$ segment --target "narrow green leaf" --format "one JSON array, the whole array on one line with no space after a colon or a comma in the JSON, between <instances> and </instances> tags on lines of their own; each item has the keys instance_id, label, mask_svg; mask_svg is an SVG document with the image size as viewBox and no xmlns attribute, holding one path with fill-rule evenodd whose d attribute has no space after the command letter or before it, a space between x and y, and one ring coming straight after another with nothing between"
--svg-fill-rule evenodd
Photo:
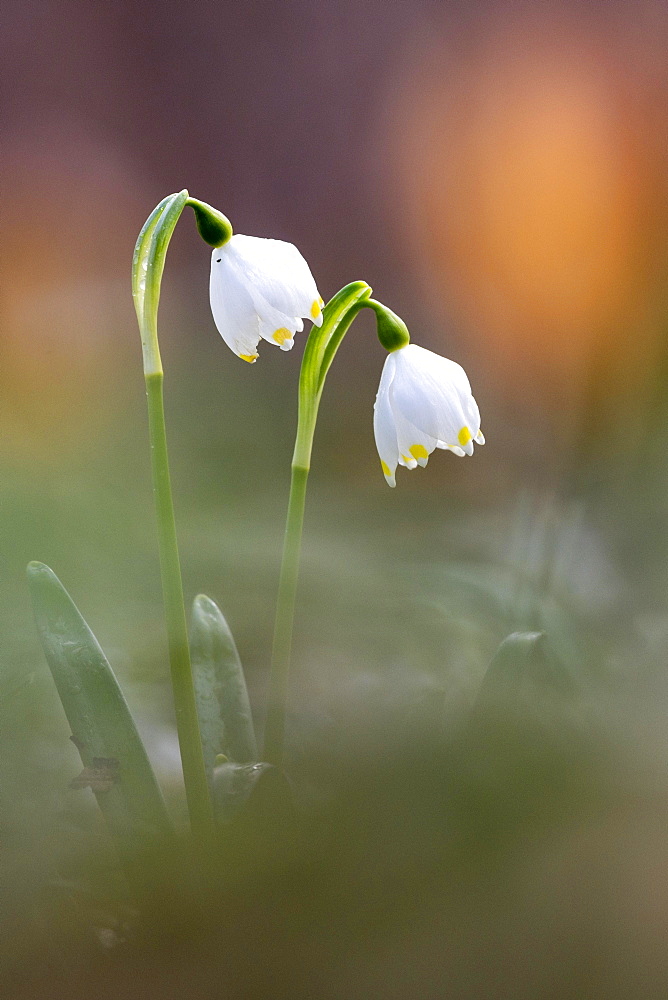
<instances>
[{"instance_id":1,"label":"narrow green leaf","mask_svg":"<svg viewBox=\"0 0 668 1000\"><path fill-rule=\"evenodd\" d=\"M163 799L144 747L119 685L98 642L60 581L50 568L37 562L28 565L27 575L37 624L45 655L85 769L72 787L91 787L123 856L134 855L147 843L171 834L171 825Z\"/></svg>"},{"instance_id":2,"label":"narrow green leaf","mask_svg":"<svg viewBox=\"0 0 668 1000\"><path fill-rule=\"evenodd\" d=\"M216 766L213 781L213 792L215 809L218 820L224 824L230 823L243 812L251 826L272 817L275 822L291 814L294 808L291 788L285 774L280 768L265 762L249 764L239 764L231 762L226 762Z\"/></svg>"},{"instance_id":3,"label":"narrow green leaf","mask_svg":"<svg viewBox=\"0 0 668 1000\"><path fill-rule=\"evenodd\" d=\"M212 782L216 757L221 754L237 763L257 762L258 754L250 704L242 666L232 634L222 613L215 603L203 594L195 598L193 606L190 643L192 665L203 749L208 778Z\"/></svg>"},{"instance_id":4,"label":"narrow green leaf","mask_svg":"<svg viewBox=\"0 0 668 1000\"><path fill-rule=\"evenodd\" d=\"M519 694L544 637L543 632L515 632L508 636L499 646L485 674L478 694L477 705L492 703L510 698L516 699Z\"/></svg>"}]
</instances>

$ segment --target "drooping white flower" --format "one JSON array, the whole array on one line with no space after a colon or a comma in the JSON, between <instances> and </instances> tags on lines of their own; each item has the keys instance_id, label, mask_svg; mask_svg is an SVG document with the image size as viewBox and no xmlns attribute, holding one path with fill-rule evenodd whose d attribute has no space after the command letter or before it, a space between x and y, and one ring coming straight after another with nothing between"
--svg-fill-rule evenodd
<instances>
[{"instance_id":1,"label":"drooping white flower","mask_svg":"<svg viewBox=\"0 0 668 1000\"><path fill-rule=\"evenodd\" d=\"M412 469L419 465L425 467L429 456L435 448L448 449L460 456L473 454L473 441L484 445L484 438L480 429L480 415L465 372L459 364L413 344L409 344L387 355L374 407L374 434L383 472L389 485L394 487L397 464Z\"/></svg>"},{"instance_id":2,"label":"drooping white flower","mask_svg":"<svg viewBox=\"0 0 668 1000\"><path fill-rule=\"evenodd\" d=\"M295 246L283 241L234 234L222 247L214 248L211 261L210 296L213 318L222 337L235 354L251 363L258 359L257 346L261 338L285 350L291 349L294 343L294 333L303 331L303 319L308 318L319 327L322 323L322 308L324 304L307 263Z\"/></svg>"}]
</instances>

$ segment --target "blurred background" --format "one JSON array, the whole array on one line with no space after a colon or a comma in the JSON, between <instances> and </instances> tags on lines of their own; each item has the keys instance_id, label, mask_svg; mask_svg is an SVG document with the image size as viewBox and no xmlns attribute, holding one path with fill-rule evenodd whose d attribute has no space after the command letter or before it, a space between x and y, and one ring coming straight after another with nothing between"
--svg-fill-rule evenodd
<instances>
[{"instance_id":1,"label":"blurred background","mask_svg":"<svg viewBox=\"0 0 668 1000\"><path fill-rule=\"evenodd\" d=\"M665 0L529 3L489 0L248 1L244 3L38 0L8 7L0 40L3 202L0 253L0 622L0 829L4 940L10 946L13 996L85 995L94 976L98 996L179 996L182 980L203 997L220 976L243 996L372 996L665 997L668 912L668 602L668 5ZM137 232L158 200L181 187L226 212L237 232L290 240L305 253L325 300L350 280L363 279L408 323L414 341L464 365L480 406L487 445L465 461L443 452L387 489L373 444L372 407L384 358L369 316L357 320L330 373L321 408L308 502L294 658L289 770L303 823L318 844L308 877L293 855L281 862L294 876L286 908L303 923L277 924L275 899L256 890L266 873L250 866L224 916L234 958L217 942L194 967L188 947L128 967L121 918L109 916L109 849L91 792L67 790L81 766L35 633L23 569L31 558L58 572L105 649L128 697L178 822L184 821L160 599L140 346L130 294L130 261ZM208 306L209 253L185 214L169 249L160 316L172 473L186 594L207 593L221 605L235 634L261 726L296 412L296 390L303 337L289 356L264 345L257 366L241 365L216 333ZM515 630L545 631L546 660L520 702L510 697L485 725L472 723L480 683L499 642ZM246 966L239 956L260 925L273 946Z\"/></svg>"}]
</instances>

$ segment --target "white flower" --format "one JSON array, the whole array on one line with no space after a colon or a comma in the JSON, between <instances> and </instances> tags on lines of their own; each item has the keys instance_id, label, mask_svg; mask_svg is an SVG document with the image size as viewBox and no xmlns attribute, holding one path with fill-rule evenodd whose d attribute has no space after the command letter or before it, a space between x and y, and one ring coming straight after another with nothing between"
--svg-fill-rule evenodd
<instances>
[{"instance_id":1,"label":"white flower","mask_svg":"<svg viewBox=\"0 0 668 1000\"><path fill-rule=\"evenodd\" d=\"M389 485L395 486L395 473L398 463L409 469L426 465L430 454L436 448L448 449L460 456L473 454L473 441L484 445L484 438L480 430L480 415L465 372L459 365L413 343L387 354L374 407L374 434L383 472Z\"/></svg>"},{"instance_id":2,"label":"white flower","mask_svg":"<svg viewBox=\"0 0 668 1000\"><path fill-rule=\"evenodd\" d=\"M303 318L309 318L319 327L322 323L322 308L324 304L307 263L295 246L282 241L234 234L223 246L213 250L211 263L210 296L213 318L222 337L235 354L252 364L258 356L257 347L260 337L284 350L290 350L294 343L294 333L303 331Z\"/></svg>"}]
</instances>

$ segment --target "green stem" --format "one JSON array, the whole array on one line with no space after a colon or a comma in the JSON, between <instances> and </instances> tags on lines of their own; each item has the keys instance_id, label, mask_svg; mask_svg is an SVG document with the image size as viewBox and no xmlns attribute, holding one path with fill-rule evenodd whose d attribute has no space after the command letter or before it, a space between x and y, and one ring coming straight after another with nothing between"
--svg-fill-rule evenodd
<instances>
[{"instance_id":1,"label":"green stem","mask_svg":"<svg viewBox=\"0 0 668 1000\"><path fill-rule=\"evenodd\" d=\"M213 832L213 815L204 762L190 658L185 609L169 471L163 397L163 372L146 373L145 379L147 394L153 482L156 508L161 575L171 673L177 728L188 808L194 837L203 844L209 841Z\"/></svg>"},{"instance_id":2,"label":"green stem","mask_svg":"<svg viewBox=\"0 0 668 1000\"><path fill-rule=\"evenodd\" d=\"M186 794L193 835L201 848L208 845L214 832L214 822L202 747L190 655L169 472L163 400L163 371L158 342L157 319L162 277L168 247L175 227L185 206L190 205L194 211L199 231L206 242L218 247L231 238L232 230L228 220L211 206L190 197L185 189L163 199L147 219L136 242L132 267L132 289L141 337L148 404L152 470L158 527L159 553L175 711Z\"/></svg>"},{"instance_id":3,"label":"green stem","mask_svg":"<svg viewBox=\"0 0 668 1000\"><path fill-rule=\"evenodd\" d=\"M263 759L267 762L280 766L283 758L285 719L294 617L307 483L310 468L292 464L291 485L278 594L270 679Z\"/></svg>"},{"instance_id":4,"label":"green stem","mask_svg":"<svg viewBox=\"0 0 668 1000\"><path fill-rule=\"evenodd\" d=\"M318 411L326 374L345 334L360 309L367 305L371 290L365 282L355 282L342 289L328 304L324 311L324 320L321 328L313 327L306 345L300 374L298 427L291 469L291 484L278 593L264 740L263 760L280 767L283 761L286 706L288 691L292 640L307 484Z\"/></svg>"}]
</instances>

